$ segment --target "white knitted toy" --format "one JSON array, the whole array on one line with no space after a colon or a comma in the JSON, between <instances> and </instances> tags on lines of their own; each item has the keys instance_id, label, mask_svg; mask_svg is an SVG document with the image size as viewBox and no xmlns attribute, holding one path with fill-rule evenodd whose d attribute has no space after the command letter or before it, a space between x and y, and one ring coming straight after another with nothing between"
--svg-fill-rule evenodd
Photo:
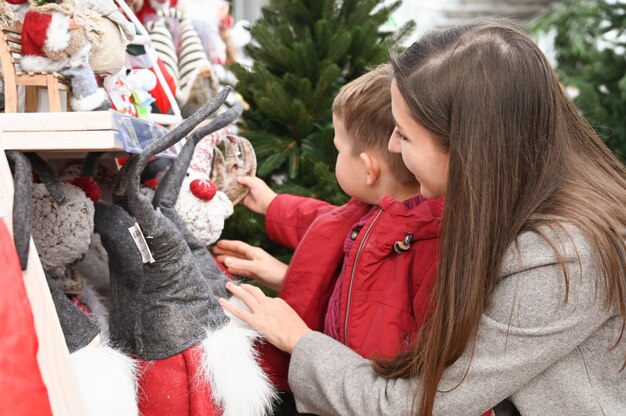
<instances>
[{"instance_id":1,"label":"white knitted toy","mask_svg":"<svg viewBox=\"0 0 626 416\"><path fill-rule=\"evenodd\" d=\"M176 210L185 223L188 229L194 236L202 241L207 245L215 243L219 238L224 227L225 219L231 216L234 212L232 203L224 192L218 190L206 174L201 173L189 170L183 184L178 198L175 205Z\"/></svg>"}]
</instances>

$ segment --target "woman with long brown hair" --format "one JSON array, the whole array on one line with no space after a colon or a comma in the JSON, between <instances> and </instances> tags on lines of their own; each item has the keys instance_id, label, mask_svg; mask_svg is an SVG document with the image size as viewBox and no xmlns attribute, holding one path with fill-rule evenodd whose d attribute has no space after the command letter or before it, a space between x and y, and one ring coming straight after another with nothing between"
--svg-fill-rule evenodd
<instances>
[{"instance_id":1,"label":"woman with long brown hair","mask_svg":"<svg viewBox=\"0 0 626 416\"><path fill-rule=\"evenodd\" d=\"M508 397L523 415L626 415L626 169L593 131L565 95L555 73L535 44L519 26L505 20L486 20L429 33L402 53L393 56L392 111L397 125L388 148L400 154L420 183L424 197L445 196L438 277L431 305L433 314L410 348L391 360L368 361L323 334L310 331L282 300L268 298L254 287L227 285L251 309L247 312L221 300L223 307L249 323L276 346L292 354L289 377L300 411L323 414L356 414L478 415Z\"/></svg>"}]
</instances>

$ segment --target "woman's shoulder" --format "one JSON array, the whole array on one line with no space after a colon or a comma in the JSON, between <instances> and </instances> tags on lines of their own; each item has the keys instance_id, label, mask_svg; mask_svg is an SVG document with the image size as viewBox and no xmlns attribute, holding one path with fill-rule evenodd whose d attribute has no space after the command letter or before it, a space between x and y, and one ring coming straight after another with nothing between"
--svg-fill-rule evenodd
<instances>
[{"instance_id":1,"label":"woman's shoulder","mask_svg":"<svg viewBox=\"0 0 626 416\"><path fill-rule=\"evenodd\" d=\"M502 262L499 275L502 277L525 270L552 264L576 264L581 265L595 263L595 254L594 247L588 236L581 228L566 221L554 220L543 224L534 229L521 232L507 250Z\"/></svg>"},{"instance_id":2,"label":"woman's shoulder","mask_svg":"<svg viewBox=\"0 0 626 416\"><path fill-rule=\"evenodd\" d=\"M591 309L598 305L603 305L607 294L606 281L602 274L597 257L597 250L588 234L579 227L565 221L552 221L543 224L536 229L522 232L510 246L503 259L495 289L493 294L500 300L495 306L498 310L496 314L510 315L510 310L505 304L527 305L527 316L537 316L537 323L554 318L557 311L562 310L563 301L570 303L570 307L581 306ZM621 236L626 242L626 229L622 229Z\"/></svg>"},{"instance_id":3,"label":"woman's shoulder","mask_svg":"<svg viewBox=\"0 0 626 416\"><path fill-rule=\"evenodd\" d=\"M566 222L556 222L540 226L537 230L521 232L514 243L509 247L501 265L497 283L490 298L490 304L485 313L493 320L520 328L545 328L571 321L576 316L575 311L605 319L618 313L614 305L606 309L605 299L607 295L606 282L597 261L595 248L585 232L578 227Z\"/></svg>"}]
</instances>

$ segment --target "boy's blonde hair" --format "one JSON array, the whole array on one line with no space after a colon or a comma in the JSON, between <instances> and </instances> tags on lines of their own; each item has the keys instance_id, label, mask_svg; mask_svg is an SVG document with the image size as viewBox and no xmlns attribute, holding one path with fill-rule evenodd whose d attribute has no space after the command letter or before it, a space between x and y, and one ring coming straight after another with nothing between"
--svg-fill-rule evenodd
<instances>
[{"instance_id":1,"label":"boy's blonde hair","mask_svg":"<svg viewBox=\"0 0 626 416\"><path fill-rule=\"evenodd\" d=\"M393 77L393 70L391 64L382 64L345 85L340 90L333 102L332 108L333 114L341 120L352 142L352 153L356 156L367 150L373 150L380 154L396 179L404 185L412 185L418 183L415 177L404 164L401 155L389 152L388 143L395 126L391 109L391 97L390 88Z\"/></svg>"}]
</instances>

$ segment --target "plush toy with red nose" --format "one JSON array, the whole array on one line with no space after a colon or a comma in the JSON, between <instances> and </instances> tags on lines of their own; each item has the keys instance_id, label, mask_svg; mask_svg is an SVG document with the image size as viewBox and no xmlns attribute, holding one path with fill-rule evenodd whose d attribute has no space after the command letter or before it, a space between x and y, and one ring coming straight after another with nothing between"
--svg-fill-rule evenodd
<instances>
[{"instance_id":1,"label":"plush toy with red nose","mask_svg":"<svg viewBox=\"0 0 626 416\"><path fill-rule=\"evenodd\" d=\"M207 245L213 244L220 236L224 227L224 221L234 213L233 205L226 194L222 191L218 191L215 185L206 174L189 170L183 184L175 206L176 210L187 226L191 233Z\"/></svg>"}]
</instances>

